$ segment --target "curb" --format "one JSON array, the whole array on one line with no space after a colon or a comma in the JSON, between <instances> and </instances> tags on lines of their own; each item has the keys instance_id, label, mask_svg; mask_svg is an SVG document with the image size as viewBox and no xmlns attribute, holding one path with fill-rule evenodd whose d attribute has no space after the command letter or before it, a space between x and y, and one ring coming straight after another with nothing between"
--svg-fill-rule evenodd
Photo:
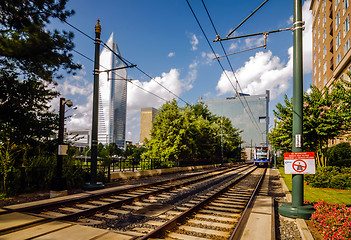
<instances>
[{"instance_id":1,"label":"curb","mask_svg":"<svg viewBox=\"0 0 351 240\"><path fill-rule=\"evenodd\" d=\"M305 240L314 240L314 239L304 219L295 219L296 224L298 228L302 239ZM291 202L292 200L292 196L289 191L287 186L279 171L280 170L277 170L284 193L285 193L285 200L286 198L287 202Z\"/></svg>"}]
</instances>

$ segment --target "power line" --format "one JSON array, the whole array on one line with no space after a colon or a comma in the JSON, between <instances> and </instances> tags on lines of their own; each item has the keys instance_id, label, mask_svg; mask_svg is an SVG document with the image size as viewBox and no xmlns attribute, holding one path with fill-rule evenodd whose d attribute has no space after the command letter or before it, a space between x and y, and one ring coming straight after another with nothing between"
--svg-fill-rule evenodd
<instances>
[{"instance_id":1,"label":"power line","mask_svg":"<svg viewBox=\"0 0 351 240\"><path fill-rule=\"evenodd\" d=\"M146 76L150 78L151 80L156 82L156 83L167 91L174 96L185 103L185 104L189 104L186 101L173 92L163 85L157 81L152 77L144 71L123 57L118 54L107 45L107 44L100 40L100 42L104 45L102 46L110 51L126 65L130 65L136 68L137 69ZM83 32L83 31L64 20L62 21L93 41L95 41L95 39L91 37L87 34ZM88 58L87 57L77 52L77 53L86 58ZM160 98L166 101L168 101L161 97ZM150 93L151 94L149 91L144 89L146 91ZM138 85L136 85L132 83L132 84L136 86ZM139 87L141 88L142 87L138 86Z\"/></svg>"},{"instance_id":2,"label":"power line","mask_svg":"<svg viewBox=\"0 0 351 240\"><path fill-rule=\"evenodd\" d=\"M137 70L138 70L146 76L151 80L155 82L160 86L170 93L171 94L177 98L182 101L186 104L187 104L187 102L177 95L170 90L166 87L157 81L156 81L154 77L152 77L140 68L135 65L134 65ZM105 47L114 53L123 63L128 64L132 64L132 63L123 57L119 55L109 47L108 46L108 45L101 41Z\"/></svg>"},{"instance_id":3,"label":"power line","mask_svg":"<svg viewBox=\"0 0 351 240\"><path fill-rule=\"evenodd\" d=\"M214 55L215 56L217 56L212 46L209 41L207 36L202 27L200 22L199 21L197 17L188 0L186 0L187 3L193 15L201 30L206 40ZM239 97L239 99L245 110L246 108L243 102L240 97L240 95L235 87L231 81L228 75L219 59L220 58L216 58L219 64L227 78L233 88ZM253 124L258 131L260 131L255 124L255 122L252 118L248 112L247 112L250 119Z\"/></svg>"},{"instance_id":4,"label":"power line","mask_svg":"<svg viewBox=\"0 0 351 240\"><path fill-rule=\"evenodd\" d=\"M222 43L223 42L220 42L221 46L226 58L229 65L231 69L236 80L237 85L238 85L241 91L242 92L243 92L233 68L231 63L228 57L228 55ZM203 5L209 18L213 28L216 34L217 36L218 34L218 33L213 21L206 6L204 2L204 0L202 0ZM254 118L250 105L249 105L245 96L244 94L243 97L246 103L250 113L253 119L255 119ZM255 121L253 121L254 123L258 128L257 130L261 131L261 130L257 122ZM254 10L256 11L268 1L268 0L261 4L261 5L258 9ZM238 94L239 98L240 98L240 93L239 96ZM239 27L238 25L237 29Z\"/></svg>"},{"instance_id":5,"label":"power line","mask_svg":"<svg viewBox=\"0 0 351 240\"><path fill-rule=\"evenodd\" d=\"M114 74L121 78L122 79L117 79L119 80L123 80L128 82L144 91L150 94L167 102L167 101L169 101L164 98L143 88L140 86L132 82L132 81L130 78L129 80L124 78L115 72L112 73ZM88 60L92 62L94 62L94 60L83 54L78 51L73 49L73 51L82 56ZM99 66L105 69L108 69L104 66L101 65L101 64Z\"/></svg>"}]
</instances>

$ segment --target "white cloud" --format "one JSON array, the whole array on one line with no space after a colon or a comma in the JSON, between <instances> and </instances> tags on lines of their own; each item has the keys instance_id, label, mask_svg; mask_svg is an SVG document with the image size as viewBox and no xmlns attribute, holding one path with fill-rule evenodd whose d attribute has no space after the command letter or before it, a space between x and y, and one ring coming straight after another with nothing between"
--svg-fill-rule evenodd
<instances>
[{"instance_id":1,"label":"white cloud","mask_svg":"<svg viewBox=\"0 0 351 240\"><path fill-rule=\"evenodd\" d=\"M201 55L204 60L204 64L208 65L212 65L215 61L214 62L215 56L213 53L214 52L207 52L209 53L203 52L202 51Z\"/></svg>"},{"instance_id":2,"label":"white cloud","mask_svg":"<svg viewBox=\"0 0 351 240\"><path fill-rule=\"evenodd\" d=\"M195 49L196 51L199 43L198 39L195 34L192 34L190 43L192 46L191 50L195 51Z\"/></svg>"},{"instance_id":3,"label":"white cloud","mask_svg":"<svg viewBox=\"0 0 351 240\"><path fill-rule=\"evenodd\" d=\"M230 45L229 50L233 50L232 51L237 49L238 47L238 43L236 43L232 42Z\"/></svg>"},{"instance_id":4,"label":"white cloud","mask_svg":"<svg viewBox=\"0 0 351 240\"><path fill-rule=\"evenodd\" d=\"M168 57L172 57L176 55L175 54L174 52L170 52L168 55Z\"/></svg>"},{"instance_id":5,"label":"white cloud","mask_svg":"<svg viewBox=\"0 0 351 240\"><path fill-rule=\"evenodd\" d=\"M286 92L290 85L289 81L291 80L293 73L293 47L290 47L288 51L288 62L284 63L279 57L273 55L271 51L263 52L258 52L255 56L251 56L248 61L245 62L243 66L235 71L235 75L237 78L244 93L255 94L264 94L265 90L267 89L271 90L271 100ZM303 19L305 22L305 30L303 34L303 67L304 73L310 73L312 69L312 15L309 9L311 1L305 1L303 8ZM233 88L228 80L228 76L235 87L236 80L232 72L228 71L223 72L217 84L218 95L222 95L226 93L235 93ZM246 41L246 45L254 44L255 41ZM259 43L260 39L256 39L256 44Z\"/></svg>"},{"instance_id":6,"label":"white cloud","mask_svg":"<svg viewBox=\"0 0 351 240\"><path fill-rule=\"evenodd\" d=\"M250 57L249 61L245 62L244 66L238 69L235 73L236 76L244 93L255 95L256 94L263 94L266 89L270 89L272 99L273 99L280 94L286 91L288 87L288 82L292 75L292 48L291 50L289 63L284 67L278 57L272 56L272 52L258 52L254 57ZM228 76L235 87L236 79L232 72L227 71L222 73L222 74L216 88L219 92L219 95L232 92L234 94L234 90L229 81Z\"/></svg>"},{"instance_id":7,"label":"white cloud","mask_svg":"<svg viewBox=\"0 0 351 240\"><path fill-rule=\"evenodd\" d=\"M245 43L248 48L256 47L260 46L264 44L264 40L263 36L261 37L257 37L247 38L245 39Z\"/></svg>"},{"instance_id":8,"label":"white cloud","mask_svg":"<svg viewBox=\"0 0 351 240\"><path fill-rule=\"evenodd\" d=\"M175 69L171 69L168 73L162 73L161 77L157 77L152 80L144 82L140 82L139 80L134 80L132 84L128 82L127 97L127 106L128 112L133 114L140 111L141 108L146 107L153 107L157 108L166 102L165 101L137 87L138 86L167 100L171 100L176 97L168 91L160 86L158 83L162 84L164 86L175 94L179 96L182 91L184 83L180 78L179 70Z\"/></svg>"},{"instance_id":9,"label":"white cloud","mask_svg":"<svg viewBox=\"0 0 351 240\"><path fill-rule=\"evenodd\" d=\"M158 108L165 103L165 100L169 101L175 98L178 100L170 91L179 96L180 96L182 92L188 89L188 85L192 77L188 76L189 80L184 80L180 79L180 73L178 69L172 69L166 73L162 73L160 77L155 77L154 80L146 81L142 82L138 80L133 80L133 84L128 82L127 97L127 124L126 139L134 142L139 141L140 119L140 114L141 108L148 107ZM92 115L93 87L92 83L79 77L74 77L81 82L80 88L83 90L79 91L73 84L69 84L69 79L55 87L61 92L63 96L72 100L77 109L68 111L65 116L71 115L71 117L65 121L68 130L84 130L91 129ZM59 104L59 97L51 101L52 109L57 111ZM196 71L197 64L195 61L192 65L194 71ZM159 83L166 87L169 91L161 87L158 83ZM150 92L162 98L159 98L149 93ZM147 92L137 87L138 86L148 91ZM84 97L80 95L84 93ZM75 99L79 95L79 99Z\"/></svg>"},{"instance_id":10,"label":"white cloud","mask_svg":"<svg viewBox=\"0 0 351 240\"><path fill-rule=\"evenodd\" d=\"M156 81L164 86L178 96L180 96L183 91L187 89L187 85L186 81L180 79L180 73L178 69L172 69L167 73L162 73L160 77L155 77L155 81L151 80L146 82L141 82L138 80L134 80L132 84L128 82L127 97L127 140L131 140L135 142L139 141L140 119L140 114L141 108L150 107L158 108L165 103L164 99L168 101L175 99L179 100L175 96L159 85ZM159 96L163 98L161 99L137 87L139 86L146 90Z\"/></svg>"},{"instance_id":11,"label":"white cloud","mask_svg":"<svg viewBox=\"0 0 351 240\"><path fill-rule=\"evenodd\" d=\"M199 63L197 60L194 60L189 66L190 69L193 69L197 67Z\"/></svg>"}]
</instances>

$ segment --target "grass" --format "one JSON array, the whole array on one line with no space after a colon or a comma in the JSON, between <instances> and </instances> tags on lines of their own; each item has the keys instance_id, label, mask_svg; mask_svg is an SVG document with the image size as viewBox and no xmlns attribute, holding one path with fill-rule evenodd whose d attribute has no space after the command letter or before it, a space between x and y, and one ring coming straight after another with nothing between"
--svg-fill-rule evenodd
<instances>
[{"instance_id":1,"label":"grass","mask_svg":"<svg viewBox=\"0 0 351 240\"><path fill-rule=\"evenodd\" d=\"M321 200L323 200L329 203L345 204L346 205L350 206L351 204L351 191L345 190L332 189L324 188L314 188L310 186L305 184L304 187L304 200L307 200L313 202ZM286 184L291 194L292 188L292 175L290 174L286 174L284 173L284 169L283 167L279 167L279 169L280 173Z\"/></svg>"}]
</instances>

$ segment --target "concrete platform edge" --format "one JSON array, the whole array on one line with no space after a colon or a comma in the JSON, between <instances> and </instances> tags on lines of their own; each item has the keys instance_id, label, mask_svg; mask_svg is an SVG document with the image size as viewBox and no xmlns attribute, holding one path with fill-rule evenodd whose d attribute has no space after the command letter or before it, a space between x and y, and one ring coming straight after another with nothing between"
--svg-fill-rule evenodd
<instances>
[{"instance_id":1,"label":"concrete platform edge","mask_svg":"<svg viewBox=\"0 0 351 240\"><path fill-rule=\"evenodd\" d=\"M305 240L314 240L314 239L304 219L296 219L296 223L300 233L302 239ZM292 200L292 196L289 191L287 186L279 171L280 170L275 170L278 172L282 187L286 195L286 200L289 202L293 201Z\"/></svg>"}]
</instances>

